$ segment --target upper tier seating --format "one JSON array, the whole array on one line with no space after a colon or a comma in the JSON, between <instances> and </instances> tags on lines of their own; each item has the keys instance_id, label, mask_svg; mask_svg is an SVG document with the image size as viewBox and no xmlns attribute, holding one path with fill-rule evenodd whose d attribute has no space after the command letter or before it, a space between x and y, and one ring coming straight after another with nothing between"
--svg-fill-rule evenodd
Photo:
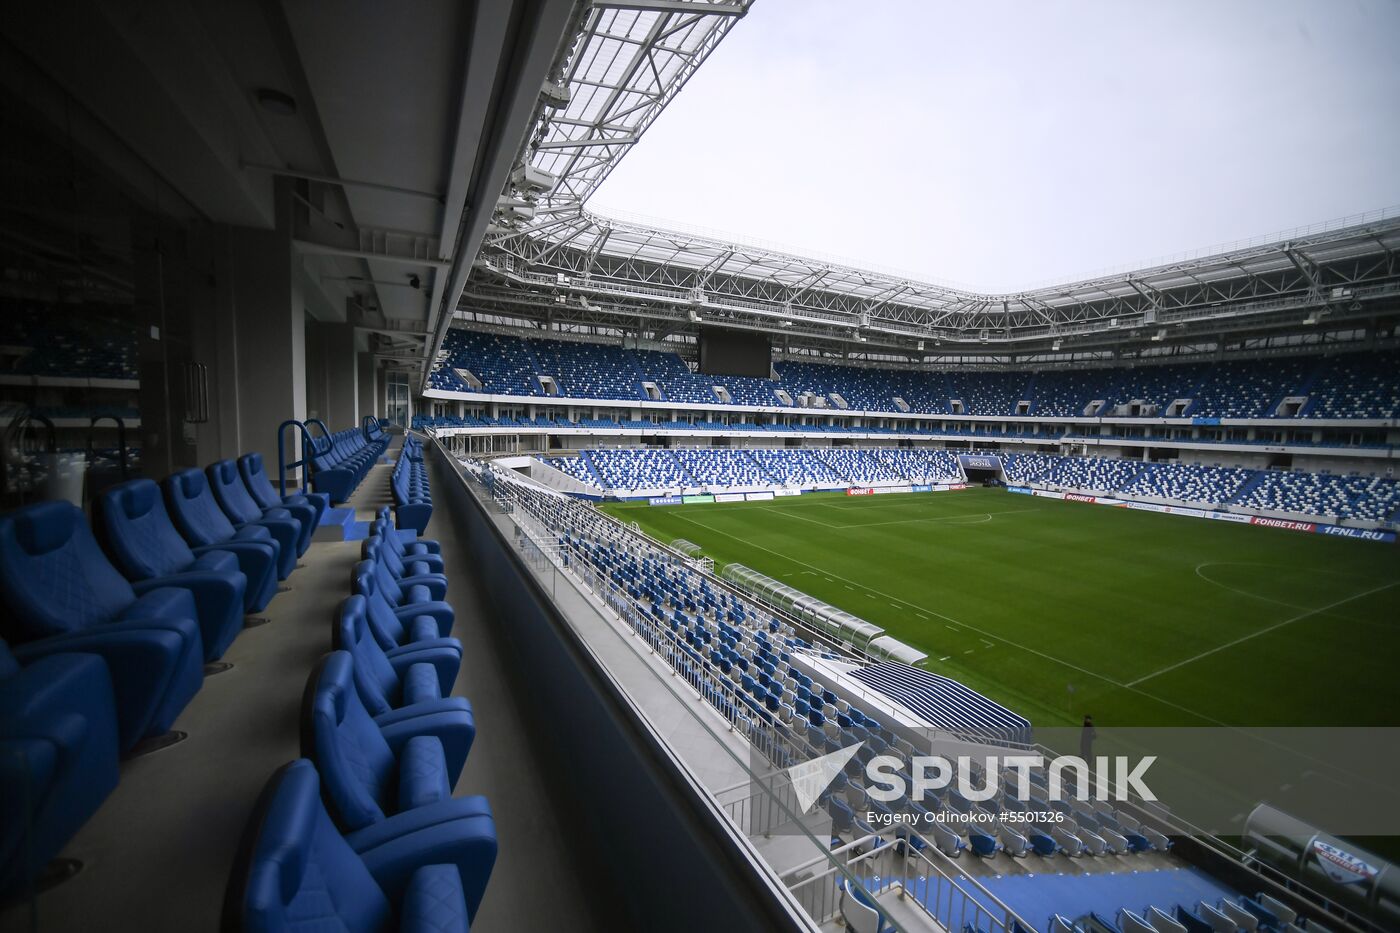
<instances>
[{"instance_id":1,"label":"upper tier seating","mask_svg":"<svg viewBox=\"0 0 1400 933\"><path fill-rule=\"evenodd\" d=\"M120 748L128 751L141 739L165 733L202 684L203 645L193 597L187 589L154 588L139 596L101 551L80 509L65 501L47 501L28 506L0 517L0 597L3 601L3 637L10 642L17 660L26 665L49 655L74 652L98 654L106 661L114 684Z\"/></svg>"},{"instance_id":2,"label":"upper tier seating","mask_svg":"<svg viewBox=\"0 0 1400 933\"><path fill-rule=\"evenodd\" d=\"M1017 414L1017 403L1030 402L1028 414L1055 417L1110 416L1122 405L1121 417L1164 415L1175 400L1191 401L1179 416L1227 418L1275 418L1285 398L1307 398L1301 418L1392 418L1400 411L1400 354L1371 352L1205 363L1178 363L1032 372L892 369L786 360L773 364L777 379L696 375L678 354L609 345L521 338L452 328L443 342L448 361L429 375L432 387L457 392L546 397L539 376L552 377L562 398L649 400L644 381L659 387L662 401L722 407L714 386L725 386L733 405L773 407L781 403L775 391L786 391L797 407L901 413L907 410L914 413L1000 416ZM483 385L474 390L453 369L468 369ZM1134 401L1146 405L1135 412L1125 409Z\"/></svg>"},{"instance_id":3,"label":"upper tier seating","mask_svg":"<svg viewBox=\"0 0 1400 933\"><path fill-rule=\"evenodd\" d=\"M87 653L61 653L39 658L22 667L4 641L0 639L0 899L19 892L35 882L50 859L54 858L117 784L119 747L115 697L108 667L99 655Z\"/></svg>"},{"instance_id":4,"label":"upper tier seating","mask_svg":"<svg viewBox=\"0 0 1400 933\"><path fill-rule=\"evenodd\" d=\"M293 930L335 930L350 933L466 933L484 894L497 853L496 828L485 799L477 797L449 801L451 809L424 808L398 822L386 821L342 837L323 805L319 776L314 765L303 758L280 769L268 782L250 819L227 889L222 928L231 933L280 933Z\"/></svg>"},{"instance_id":5,"label":"upper tier seating","mask_svg":"<svg viewBox=\"0 0 1400 933\"><path fill-rule=\"evenodd\" d=\"M196 557L170 521L158 486L152 480L140 479L107 488L94 503L94 525L115 565L131 580L138 594L155 587L170 586L189 590L194 597L201 629L205 661L220 658L242 628L249 579L239 570L237 556L227 551L205 549ZM265 575L275 585L270 572ZM261 590L267 581L259 581Z\"/></svg>"}]
</instances>

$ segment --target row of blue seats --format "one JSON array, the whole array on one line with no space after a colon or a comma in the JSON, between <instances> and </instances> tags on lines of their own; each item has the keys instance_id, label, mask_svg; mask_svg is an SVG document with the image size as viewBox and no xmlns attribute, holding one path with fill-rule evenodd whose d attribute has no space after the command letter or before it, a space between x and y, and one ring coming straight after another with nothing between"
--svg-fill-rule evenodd
<instances>
[{"instance_id":1,"label":"row of blue seats","mask_svg":"<svg viewBox=\"0 0 1400 933\"><path fill-rule=\"evenodd\" d=\"M1225 504L1254 509L1378 523L1393 522L1400 518L1400 485L1393 477L1350 475L1295 470L1255 469L1089 457L1071 457L1043 454L1005 454L1001 456L1007 481L1018 484L1046 484L1101 493L1159 497L1211 506Z\"/></svg>"},{"instance_id":2,"label":"row of blue seats","mask_svg":"<svg viewBox=\"0 0 1400 933\"><path fill-rule=\"evenodd\" d=\"M1150 904L1139 912L1123 907L1112 920L1093 911L1076 921L1057 914L1051 917L1046 928L1053 933L1298 933L1302 931L1325 931L1322 926L1310 922L1287 904L1262 892L1255 896L1222 897L1212 903L1204 899L1193 905L1178 903L1167 909Z\"/></svg>"},{"instance_id":3,"label":"row of blue seats","mask_svg":"<svg viewBox=\"0 0 1400 933\"><path fill-rule=\"evenodd\" d=\"M443 343L446 360L429 374L430 387L454 392L583 399L654 400L653 387L662 401L723 407L727 405L784 406L779 390L795 402L803 396L825 397L828 407L873 411L994 415L1028 414L1058 417L1147 415L1164 411L1176 401L1186 400L1181 416L1276 417L1285 399L1303 399L1298 418L1393 418L1400 409L1400 371L1394 351L1089 369L985 371L892 369L790 360L774 362L772 379L709 376L693 372L678 354L635 350L613 345L521 338L451 328ZM731 401L723 403L714 386L725 386ZM481 386L470 384L460 370L474 374Z\"/></svg>"},{"instance_id":4,"label":"row of blue seats","mask_svg":"<svg viewBox=\"0 0 1400 933\"><path fill-rule=\"evenodd\" d=\"M0 836L0 893L27 888L116 785L119 756L167 732L203 683L204 663L218 659L242 629L246 613L263 609L308 543L325 503L317 496L275 497L257 453L168 476L162 488L146 478L110 487L97 498L91 527L82 511L67 501L43 501L0 517L0 789L4 818Z\"/></svg>"},{"instance_id":5,"label":"row of blue seats","mask_svg":"<svg viewBox=\"0 0 1400 933\"><path fill-rule=\"evenodd\" d=\"M391 476L391 492L395 505L396 523L401 527L411 528L421 535L432 515L432 501L427 469L424 460L422 443L411 435L406 435L402 449Z\"/></svg>"},{"instance_id":6,"label":"row of blue seats","mask_svg":"<svg viewBox=\"0 0 1400 933\"><path fill-rule=\"evenodd\" d=\"M450 693L460 667L463 645L449 634L454 622L438 543L418 539L415 530L395 526L386 507L373 523L352 576L352 595L341 605L332 634L333 651L322 658L309 677L301 712L301 757L273 774L250 818L229 883L224 908L224 930L257 933L295 929L467 932L481 902L497 853L497 833L489 804L482 796L452 797L477 732L470 703Z\"/></svg>"},{"instance_id":7,"label":"row of blue seats","mask_svg":"<svg viewBox=\"0 0 1400 933\"><path fill-rule=\"evenodd\" d=\"M347 500L389 445L389 437L384 434L380 423L376 422L374 426L348 429L313 439L314 450L310 457L312 489L328 494L333 504L339 504Z\"/></svg>"}]
</instances>

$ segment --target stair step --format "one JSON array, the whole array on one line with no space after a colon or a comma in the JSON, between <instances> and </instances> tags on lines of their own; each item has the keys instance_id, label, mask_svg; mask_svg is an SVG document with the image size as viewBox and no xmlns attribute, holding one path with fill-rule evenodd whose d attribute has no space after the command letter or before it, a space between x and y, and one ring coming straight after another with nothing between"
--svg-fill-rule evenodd
<instances>
[{"instance_id":1,"label":"stair step","mask_svg":"<svg viewBox=\"0 0 1400 933\"><path fill-rule=\"evenodd\" d=\"M313 541L349 541L362 540L368 535L370 523L356 520L354 509L330 507L326 510L313 535Z\"/></svg>"}]
</instances>

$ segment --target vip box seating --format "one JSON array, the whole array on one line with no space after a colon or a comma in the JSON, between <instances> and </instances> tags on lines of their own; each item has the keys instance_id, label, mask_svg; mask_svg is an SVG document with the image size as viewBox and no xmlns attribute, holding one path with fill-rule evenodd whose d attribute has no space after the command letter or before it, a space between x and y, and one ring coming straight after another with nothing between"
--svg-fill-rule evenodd
<instances>
[{"instance_id":1,"label":"vip box seating","mask_svg":"<svg viewBox=\"0 0 1400 933\"><path fill-rule=\"evenodd\" d=\"M194 599L189 590L171 587L149 588L139 595L102 552L80 509L67 502L50 501L28 506L0 518L0 596L4 603L3 634L21 665L55 654L76 652L97 654L106 660L113 678L120 749L127 752L143 739L165 733L202 684L204 648Z\"/></svg>"},{"instance_id":2,"label":"vip box seating","mask_svg":"<svg viewBox=\"0 0 1400 933\"><path fill-rule=\"evenodd\" d=\"M411 933L466 933L482 898L497 852L496 829L488 810L461 809L450 818L432 822L439 814L421 811L386 833L380 825L346 836L337 829L326 810L316 767L302 758L280 769L268 782L250 820L228 886L222 926L224 930L258 933L315 927L365 933L395 930Z\"/></svg>"},{"instance_id":3,"label":"vip box seating","mask_svg":"<svg viewBox=\"0 0 1400 933\"><path fill-rule=\"evenodd\" d=\"M1027 414L1054 417L1166 415L1171 404L1181 398L1191 403L1175 416L1231 418L1277 417L1284 399L1305 398L1304 404L1283 410L1282 416L1308 418L1392 418L1400 407L1400 354L1375 352L1268 359L1035 372L884 369L790 360L775 362L776 380L695 374L677 354L596 344L530 339L453 329L444 340L448 361L430 374L431 387L466 393L638 400L653 399L642 384L649 381L659 387L662 401L711 406L725 405L712 387L723 384L733 405L772 406L780 404L774 390L783 389L800 408L802 395L824 397L826 408L841 410L838 398L850 409L903 414L898 398L915 414L1018 415L1017 403L1030 402ZM456 375L454 368L468 369L483 385L474 389ZM551 377L556 390L546 393L539 376ZM1137 410L1126 409L1131 402L1145 403Z\"/></svg>"},{"instance_id":4,"label":"vip box seating","mask_svg":"<svg viewBox=\"0 0 1400 933\"><path fill-rule=\"evenodd\" d=\"M285 579L295 562L295 555L290 555L290 560L284 560L280 545L269 529L259 524L247 524L235 527L214 498L205 474L197 469L187 469L168 476L162 485L169 515L178 531L196 552L214 549L229 551L238 558L241 569L250 581L265 581L269 571L274 579L270 589L259 589L270 599L276 585L275 580Z\"/></svg>"},{"instance_id":5,"label":"vip box seating","mask_svg":"<svg viewBox=\"0 0 1400 933\"><path fill-rule=\"evenodd\" d=\"M314 439L315 451L311 456L311 485L316 492L328 494L333 505L346 501L389 444L388 437L380 434L371 440L362 428L352 428Z\"/></svg>"},{"instance_id":6,"label":"vip box seating","mask_svg":"<svg viewBox=\"0 0 1400 933\"><path fill-rule=\"evenodd\" d=\"M227 889L224 929L243 931L283 930L291 923L319 923L351 930L466 931L481 901L497 854L497 834L488 801L478 796L451 796L477 732L470 703L449 693L460 668L462 644L447 635L452 623L451 606L427 600L446 589L437 542L418 540L415 531L394 526L386 507L374 521L352 584L360 591L343 602L333 633L333 648L309 675L301 717L302 758L274 774L250 821ZM392 587L413 632L407 633L378 588ZM384 639L376 629L376 607L398 631Z\"/></svg>"},{"instance_id":7,"label":"vip box seating","mask_svg":"<svg viewBox=\"0 0 1400 933\"><path fill-rule=\"evenodd\" d=\"M284 564L288 572L309 545L314 525L314 508L309 505L297 506L298 514L280 506L264 510L252 498L233 460L222 460L210 465L206 471L210 488L216 501L235 526L257 524L267 528L278 543Z\"/></svg>"},{"instance_id":8,"label":"vip box seating","mask_svg":"<svg viewBox=\"0 0 1400 933\"><path fill-rule=\"evenodd\" d=\"M0 639L0 898L21 891L36 881L48 863L108 796L118 781L119 738L116 700L107 664L101 656L79 648L32 659L22 667L4 641Z\"/></svg>"},{"instance_id":9,"label":"vip box seating","mask_svg":"<svg viewBox=\"0 0 1400 933\"><path fill-rule=\"evenodd\" d=\"M410 436L406 436L400 455L391 475L391 491L395 504L396 521L398 525L422 533L431 517L432 503L427 469L424 463L421 442Z\"/></svg>"},{"instance_id":10,"label":"vip box seating","mask_svg":"<svg viewBox=\"0 0 1400 933\"><path fill-rule=\"evenodd\" d=\"M94 527L114 563L139 592L168 585L189 590L195 599L206 661L218 659L242 629L244 612L263 609L277 587L270 562L264 565L261 578L251 581L240 569L237 556L229 551L202 546L196 556L169 519L157 484L145 478L113 486L102 493L94 504Z\"/></svg>"},{"instance_id":11,"label":"vip box seating","mask_svg":"<svg viewBox=\"0 0 1400 933\"><path fill-rule=\"evenodd\" d=\"M203 662L217 660L243 629L245 613L264 609L277 590L281 544L265 524L275 522L294 563L299 542L308 539L316 521L317 497L290 497L266 514L249 489L261 478L261 457L253 453L242 458L252 468L245 473L232 460L171 475L162 487L146 478L107 487L95 500L91 527L80 509L65 501L41 502L0 516L0 729L0 780L4 823L0 841L0 892L29 884L91 814L115 785L117 755L138 751L141 741L165 735L203 683ZM388 538L404 553L421 554L395 534ZM228 511L252 521L235 528Z\"/></svg>"}]
</instances>

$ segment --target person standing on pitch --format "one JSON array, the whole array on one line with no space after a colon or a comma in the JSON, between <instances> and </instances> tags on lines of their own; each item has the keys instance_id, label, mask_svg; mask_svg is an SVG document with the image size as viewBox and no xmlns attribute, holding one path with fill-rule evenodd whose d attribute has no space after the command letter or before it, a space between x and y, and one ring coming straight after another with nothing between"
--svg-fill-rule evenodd
<instances>
[{"instance_id":1,"label":"person standing on pitch","mask_svg":"<svg viewBox=\"0 0 1400 933\"><path fill-rule=\"evenodd\" d=\"M1097 734L1091 715L1085 714L1083 722L1080 739L1080 757L1092 766L1093 760L1093 745Z\"/></svg>"}]
</instances>

